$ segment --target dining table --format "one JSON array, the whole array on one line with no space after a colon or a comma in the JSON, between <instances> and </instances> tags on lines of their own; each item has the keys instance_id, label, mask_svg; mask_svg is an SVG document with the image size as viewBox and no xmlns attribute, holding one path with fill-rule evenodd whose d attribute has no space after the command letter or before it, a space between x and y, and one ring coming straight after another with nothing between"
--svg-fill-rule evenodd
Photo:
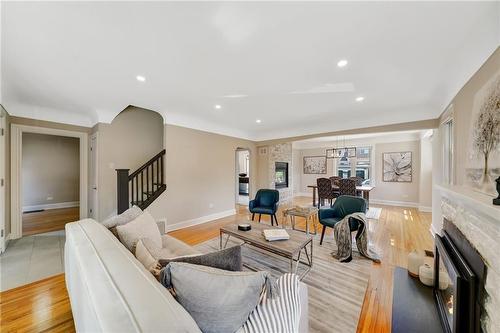
<instances>
[{"instance_id":1,"label":"dining table","mask_svg":"<svg viewBox=\"0 0 500 333\"><path fill-rule=\"evenodd\" d=\"M367 202L367 209L369 206L369 192L375 188L375 186L367 185L359 185L361 186L356 186L356 191L357 191L361 192L362 196ZM306 187L314 189L313 190L313 196L312 200L313 206L316 206L317 190L317 185L309 185ZM331 187L334 189L338 189L338 186L334 185Z\"/></svg>"}]
</instances>

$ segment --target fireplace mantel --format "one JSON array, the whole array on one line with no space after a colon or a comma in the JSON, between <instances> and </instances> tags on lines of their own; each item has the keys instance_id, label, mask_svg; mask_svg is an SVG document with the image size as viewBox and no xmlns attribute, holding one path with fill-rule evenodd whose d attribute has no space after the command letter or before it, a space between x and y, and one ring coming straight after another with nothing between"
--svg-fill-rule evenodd
<instances>
[{"instance_id":1,"label":"fireplace mantel","mask_svg":"<svg viewBox=\"0 0 500 333\"><path fill-rule=\"evenodd\" d=\"M443 198L447 198L457 203L463 205L465 209L473 211L478 215L486 218L492 222L497 223L500 228L500 206L496 206L492 204L493 197L473 190L469 188L461 186L452 186L436 185L436 188L440 191Z\"/></svg>"},{"instance_id":2,"label":"fireplace mantel","mask_svg":"<svg viewBox=\"0 0 500 333\"><path fill-rule=\"evenodd\" d=\"M484 307L485 313L481 316L481 321L483 332L500 332L500 291L500 206L496 206L492 204L492 197L461 186L443 186L435 185L435 188L440 191L441 209L443 217L453 223L477 250L483 259L487 266L487 274L485 288L488 295L484 301Z\"/></svg>"}]
</instances>

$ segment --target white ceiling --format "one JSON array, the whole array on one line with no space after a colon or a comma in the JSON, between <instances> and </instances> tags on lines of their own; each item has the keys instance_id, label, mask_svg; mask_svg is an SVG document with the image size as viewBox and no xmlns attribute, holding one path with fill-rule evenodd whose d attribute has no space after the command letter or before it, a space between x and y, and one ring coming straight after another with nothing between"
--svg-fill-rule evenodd
<instances>
[{"instance_id":1,"label":"white ceiling","mask_svg":"<svg viewBox=\"0 0 500 333\"><path fill-rule=\"evenodd\" d=\"M230 135L258 140L436 118L463 85L497 47L500 39L500 2L271 2L189 2L2 2L2 103L11 114L47 120L90 126L98 122L109 122L129 104L158 111L164 116L165 122ZM350 61L344 69L335 65L341 58ZM137 82L136 75L146 76L146 83ZM360 95L366 98L361 104L354 101ZM214 108L215 103L222 106L219 111Z\"/></svg>"}]
</instances>

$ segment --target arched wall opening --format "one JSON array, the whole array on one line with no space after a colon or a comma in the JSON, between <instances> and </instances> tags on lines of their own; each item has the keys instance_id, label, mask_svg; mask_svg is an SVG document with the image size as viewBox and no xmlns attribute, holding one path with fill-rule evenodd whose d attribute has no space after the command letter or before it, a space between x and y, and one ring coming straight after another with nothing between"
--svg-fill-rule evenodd
<instances>
[{"instance_id":1,"label":"arched wall opening","mask_svg":"<svg viewBox=\"0 0 500 333\"><path fill-rule=\"evenodd\" d=\"M116 169L130 169L131 173L137 169L154 156L164 149L164 121L162 115L154 111L132 106L128 106L114 118L111 124L100 123L94 127L90 144L92 148L90 159L90 202L93 212L91 216L101 221L116 212L117 205L116 182Z\"/></svg>"}]
</instances>

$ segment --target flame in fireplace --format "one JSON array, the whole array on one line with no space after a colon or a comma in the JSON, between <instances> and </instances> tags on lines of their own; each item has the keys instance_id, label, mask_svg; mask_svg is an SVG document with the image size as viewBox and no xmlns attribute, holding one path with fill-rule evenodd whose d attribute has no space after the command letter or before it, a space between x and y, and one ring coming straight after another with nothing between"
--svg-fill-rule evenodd
<instances>
[{"instance_id":1,"label":"flame in fireplace","mask_svg":"<svg viewBox=\"0 0 500 333\"><path fill-rule=\"evenodd\" d=\"M450 295L450 297L447 302L446 304L448 309L448 311L452 316L453 314L453 303L454 303L453 299L453 295Z\"/></svg>"}]
</instances>

